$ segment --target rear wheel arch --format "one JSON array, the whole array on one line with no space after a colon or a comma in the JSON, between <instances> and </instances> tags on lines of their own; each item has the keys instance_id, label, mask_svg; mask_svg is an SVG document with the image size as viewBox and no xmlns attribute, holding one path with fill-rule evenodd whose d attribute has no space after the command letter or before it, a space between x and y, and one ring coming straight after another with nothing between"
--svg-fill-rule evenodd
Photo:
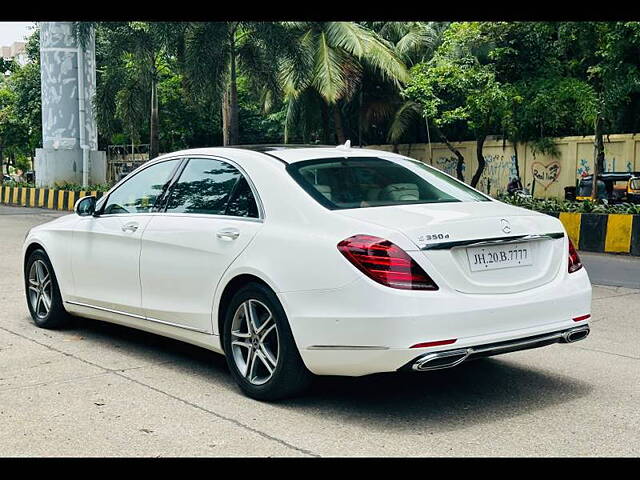
<instances>
[{"instance_id":1,"label":"rear wheel arch","mask_svg":"<svg viewBox=\"0 0 640 480\"><path fill-rule=\"evenodd\" d=\"M256 275L244 273L233 277L225 286L220 298L217 311L217 323L218 333L221 339L221 344L224 330L225 314L228 307L235 293L241 288L251 283L256 283L261 284L275 293L274 289L265 281Z\"/></svg>"}]
</instances>

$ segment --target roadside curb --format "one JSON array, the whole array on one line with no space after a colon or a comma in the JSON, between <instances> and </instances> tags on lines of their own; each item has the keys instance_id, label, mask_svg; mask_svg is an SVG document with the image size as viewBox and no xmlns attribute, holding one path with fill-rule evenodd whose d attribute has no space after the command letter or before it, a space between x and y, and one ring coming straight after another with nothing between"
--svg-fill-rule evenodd
<instances>
[{"instance_id":1,"label":"roadside curb","mask_svg":"<svg viewBox=\"0 0 640 480\"><path fill-rule=\"evenodd\" d=\"M590 252L609 253L624 253L640 257L640 215L634 214L609 214L558 212L544 212L561 220L576 249Z\"/></svg>"},{"instance_id":2,"label":"roadside curb","mask_svg":"<svg viewBox=\"0 0 640 480\"><path fill-rule=\"evenodd\" d=\"M94 195L97 199L103 196L104 192L94 191L74 191L44 188L12 187L0 186L0 204L17 206L36 207L46 208L56 210L73 211L75 203L79 198L88 195Z\"/></svg>"}]
</instances>

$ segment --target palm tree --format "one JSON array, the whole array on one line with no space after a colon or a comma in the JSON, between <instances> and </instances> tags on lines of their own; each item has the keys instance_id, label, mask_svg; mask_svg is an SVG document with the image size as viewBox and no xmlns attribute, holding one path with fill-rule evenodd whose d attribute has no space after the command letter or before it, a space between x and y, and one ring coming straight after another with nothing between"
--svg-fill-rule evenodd
<instances>
[{"instance_id":1,"label":"palm tree","mask_svg":"<svg viewBox=\"0 0 640 480\"><path fill-rule=\"evenodd\" d=\"M410 67L416 64L430 60L442 39L442 34L447 27L447 22L372 22L371 27L382 37L389 42L397 55ZM407 133L411 129L419 125L423 120L419 107L415 103L405 100L398 89L392 89L386 88L382 85L375 90L376 94L364 96L362 107L362 118L366 120L373 119L380 121L390 120L387 138L395 147ZM365 120L364 125L370 126L371 122Z\"/></svg>"},{"instance_id":2,"label":"palm tree","mask_svg":"<svg viewBox=\"0 0 640 480\"><path fill-rule=\"evenodd\" d=\"M144 109L149 112L149 155L151 159L159 154L159 113L157 87L161 75L166 67L168 50L179 24L169 22L75 22L76 34L81 42L85 42L95 27L102 36L102 59L107 63L99 68L100 80L95 99L98 123L112 125L116 114L123 119L130 130L132 137L136 136ZM144 101L144 90L147 94L148 102Z\"/></svg>"},{"instance_id":3,"label":"palm tree","mask_svg":"<svg viewBox=\"0 0 640 480\"><path fill-rule=\"evenodd\" d=\"M280 65L280 74L286 99L290 112L304 112L310 109L300 107L316 100L317 95L321 100L321 118L324 141L328 143L329 131L329 112L332 113L338 143L344 143L346 139L342 110L345 104L353 99L362 82L364 71L372 71L398 88L407 77L407 70L405 64L393 50L392 46L369 28L353 22L287 22L283 25L296 36L297 51L281 60ZM288 129L297 117L293 114L288 116Z\"/></svg>"},{"instance_id":4,"label":"palm tree","mask_svg":"<svg viewBox=\"0 0 640 480\"><path fill-rule=\"evenodd\" d=\"M296 47L291 41L291 36L280 24L272 22L193 22L185 25L182 36L183 51L178 53L185 70L189 90L195 95L210 98L222 97L223 145L239 144L240 138L239 133L237 80L240 71L248 77L249 82L254 89L261 92L266 109L280 93L280 89L277 78L278 64L277 59L285 55L294 56L292 53Z\"/></svg>"}]
</instances>

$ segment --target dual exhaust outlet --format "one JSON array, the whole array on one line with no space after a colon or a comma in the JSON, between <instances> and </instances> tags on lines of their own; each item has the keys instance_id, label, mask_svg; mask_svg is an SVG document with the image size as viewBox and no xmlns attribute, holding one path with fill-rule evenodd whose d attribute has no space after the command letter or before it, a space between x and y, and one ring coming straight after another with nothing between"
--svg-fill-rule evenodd
<instances>
[{"instance_id":1,"label":"dual exhaust outlet","mask_svg":"<svg viewBox=\"0 0 640 480\"><path fill-rule=\"evenodd\" d=\"M439 352L428 353L414 360L411 365L411 369L415 371L428 371L454 367L467 360L545 346L555 343L572 343L586 338L590 332L589 326L585 325L576 328L514 340Z\"/></svg>"}]
</instances>

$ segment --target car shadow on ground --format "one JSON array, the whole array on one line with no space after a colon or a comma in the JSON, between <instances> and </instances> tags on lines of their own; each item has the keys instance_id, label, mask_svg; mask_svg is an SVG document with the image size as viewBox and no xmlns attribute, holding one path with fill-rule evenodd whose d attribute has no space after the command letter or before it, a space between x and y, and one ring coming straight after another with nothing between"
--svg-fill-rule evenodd
<instances>
[{"instance_id":1,"label":"car shadow on ground","mask_svg":"<svg viewBox=\"0 0 640 480\"><path fill-rule=\"evenodd\" d=\"M533 413L567 403L589 394L593 387L589 384L563 375L523 364L518 358L518 353L503 356L476 360L451 369L413 374L384 373L360 377L316 377L310 389L300 396L272 404L271 408L298 413L307 413L334 421L365 426L370 429L384 431L415 432L421 429L425 432L449 431ZM242 396L232 380L224 356L193 345L123 326L92 320L76 319L73 328L75 334L82 334L87 341L116 345L134 356L147 357L151 348L155 357L171 364L172 369L184 368L185 375L210 377L216 388L227 388ZM549 355L552 349L564 347L553 345L539 349L540 355Z\"/></svg>"}]
</instances>

